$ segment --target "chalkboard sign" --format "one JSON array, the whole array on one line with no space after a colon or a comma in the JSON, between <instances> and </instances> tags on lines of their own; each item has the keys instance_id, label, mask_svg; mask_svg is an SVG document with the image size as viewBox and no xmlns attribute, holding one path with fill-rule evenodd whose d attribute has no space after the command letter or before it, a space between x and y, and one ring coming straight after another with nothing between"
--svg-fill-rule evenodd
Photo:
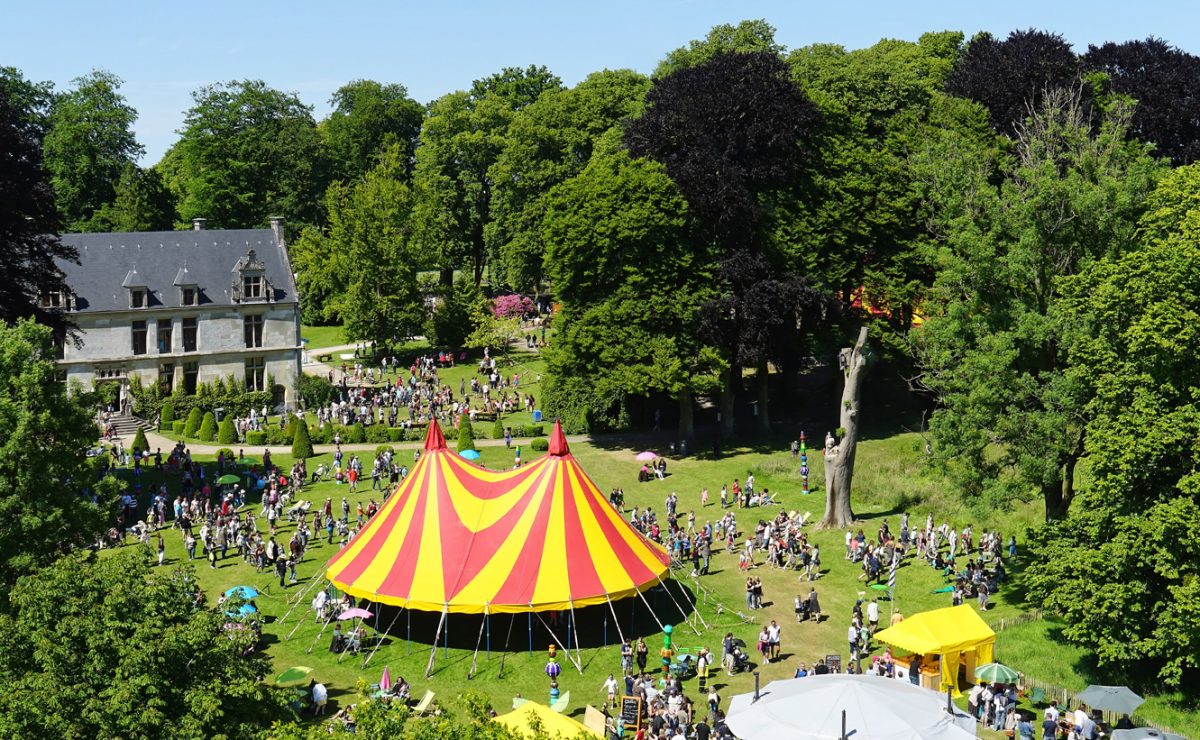
<instances>
[{"instance_id":1,"label":"chalkboard sign","mask_svg":"<svg viewBox=\"0 0 1200 740\"><path fill-rule=\"evenodd\" d=\"M842 660L840 654L831 654L825 656L825 663L830 669L830 673L840 673L842 670Z\"/></svg>"},{"instance_id":2,"label":"chalkboard sign","mask_svg":"<svg viewBox=\"0 0 1200 740\"><path fill-rule=\"evenodd\" d=\"M642 714L641 709L642 699L638 696L624 696L622 699L620 716L624 727L636 729L640 728Z\"/></svg>"}]
</instances>

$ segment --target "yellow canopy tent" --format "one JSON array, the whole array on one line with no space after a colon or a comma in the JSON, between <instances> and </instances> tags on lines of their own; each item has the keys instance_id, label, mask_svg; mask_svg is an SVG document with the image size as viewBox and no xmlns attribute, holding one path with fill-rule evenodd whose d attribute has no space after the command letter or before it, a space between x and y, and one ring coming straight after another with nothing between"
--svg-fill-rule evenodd
<instances>
[{"instance_id":1,"label":"yellow canopy tent","mask_svg":"<svg viewBox=\"0 0 1200 740\"><path fill-rule=\"evenodd\" d=\"M995 633L982 619L969 604L919 613L874 635L874 639L912 653L927 655L939 655L941 659L941 691L950 688L958 694L958 673L960 653L974 652L976 666L994 662Z\"/></svg>"},{"instance_id":2,"label":"yellow canopy tent","mask_svg":"<svg viewBox=\"0 0 1200 740\"><path fill-rule=\"evenodd\" d=\"M578 736L591 737L601 737L582 723L558 713L544 705L529 701L510 713L498 716L493 720L520 734L541 738L558 736L566 740L572 740ZM531 726L535 717L540 725L540 732L534 733Z\"/></svg>"}]
</instances>

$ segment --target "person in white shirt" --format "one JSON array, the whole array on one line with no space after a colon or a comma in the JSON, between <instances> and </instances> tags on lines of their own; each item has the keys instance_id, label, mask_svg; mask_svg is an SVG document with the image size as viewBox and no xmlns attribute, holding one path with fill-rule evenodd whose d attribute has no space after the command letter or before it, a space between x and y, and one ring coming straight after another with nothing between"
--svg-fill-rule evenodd
<instances>
[{"instance_id":1,"label":"person in white shirt","mask_svg":"<svg viewBox=\"0 0 1200 740\"><path fill-rule=\"evenodd\" d=\"M1045 715L1056 723L1058 722L1060 713L1057 707L1056 701L1052 700L1049 707L1045 711Z\"/></svg>"},{"instance_id":2,"label":"person in white shirt","mask_svg":"<svg viewBox=\"0 0 1200 740\"><path fill-rule=\"evenodd\" d=\"M879 621L879 608L876 600L872 599L868 605L867 613L869 626L873 633L876 629Z\"/></svg>"},{"instance_id":3,"label":"person in white shirt","mask_svg":"<svg viewBox=\"0 0 1200 740\"><path fill-rule=\"evenodd\" d=\"M1080 704L1074 713L1074 721L1075 731L1077 736L1082 736L1083 728L1089 717L1085 709L1084 705Z\"/></svg>"},{"instance_id":4,"label":"person in white shirt","mask_svg":"<svg viewBox=\"0 0 1200 740\"><path fill-rule=\"evenodd\" d=\"M602 687L606 691L608 704L612 706L616 706L616 699L618 687L618 683L610 672Z\"/></svg>"},{"instance_id":5,"label":"person in white shirt","mask_svg":"<svg viewBox=\"0 0 1200 740\"><path fill-rule=\"evenodd\" d=\"M321 715L325 713L328 694L327 688L323 684L319 682L313 685L312 696L314 704L314 715Z\"/></svg>"}]
</instances>

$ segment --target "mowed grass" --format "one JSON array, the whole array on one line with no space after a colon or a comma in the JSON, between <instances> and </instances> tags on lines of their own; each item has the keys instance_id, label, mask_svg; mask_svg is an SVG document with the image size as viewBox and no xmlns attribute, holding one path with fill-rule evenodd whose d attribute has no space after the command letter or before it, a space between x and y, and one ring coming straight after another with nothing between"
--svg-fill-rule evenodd
<instances>
[{"instance_id":1,"label":"mowed grass","mask_svg":"<svg viewBox=\"0 0 1200 740\"><path fill-rule=\"evenodd\" d=\"M211 599L234 585L252 585L265 593L257 601L265 619L263 648L279 672L295 664L314 667L313 676L330 687L332 702L353 701L356 682L376 683L384 667L410 680L417 696L428 687L446 701L468 688L484 692L498 711L505 712L516 694L544 701L549 684L543 670L550 634L537 617L497 615L486 622L478 615L455 615L449 621L449 649L438 648L431 678L424 678L438 615L411 614L411 642L407 641L410 615L384 609L380 629L397 620L366 668L364 655L339 657L328 651L330 631L318 625L307 608L325 564L339 547L326 543L323 530L313 541L299 570L300 583L281 588L273 573L258 573L232 554L214 570L199 558L194 565ZM745 574L738 570L737 557L717 548L711 574L700 579L701 590L686 570L675 575L687 591L656 589L646 595L659 619L675 626L675 644L693 652L705 645L719 656L721 637L730 630L753 650L759 629L774 618L783 628L783 660L765 666L752 654L763 683L792 676L800 660L810 664L832 653L847 661L846 630L855 600L876 594L859 579L860 567L843 559L845 531L808 531L821 550L822 575L815 584L826 619L820 623L795 624L792 599L810 588L797 573L760 564L753 573L763 579L765 608L758 612L745 609ZM603 493L622 486L628 506L651 507L665 517L664 499L672 491L679 493L682 519L695 510L698 526L720 517L719 487L753 471L758 486L778 493L785 511L811 512L811 521L823 513L823 472L819 451L809 455L811 495L801 495L799 464L786 450L787 439L727 448L719 459L704 455L669 461L667 478L638 484L635 454L648 444L639 440L637 449L608 441L571 445L573 453ZM923 525L927 512L958 527L973 524L977 535L988 527L1019 536L1042 515L1036 505L1021 505L990 520L981 519L955 499L945 480L925 466L920 438L908 434L862 443L857 457L854 500L863 531L872 539L885 519L895 533L906 511L915 527ZM604 606L580 611L578 627L583 674L565 662L559 685L572 693L570 714L580 717L585 704L603 701L602 684L609 673L619 674L618 628ZM886 623L893 608L907 614L950 605L949 595L930 593L944 585L942 574L909 558L899 571L895 603L880 601L881 622ZM1047 681L1060 681L1047 667L1072 658L1062 644L1033 635L1021 640L1023 627L1001 633L996 658ZM621 633L645 637L651 649L651 668L662 641L660 630L639 598L615 602ZM302 497L319 506L331 496L338 512L343 495L352 505L383 497L368 482L352 495L346 486L322 483L306 487ZM726 703L732 695L754 689L750 672L727 678L722 672L715 680ZM492 469L511 467L515 451L502 447L480 447L481 464ZM1003 588L984 617L991 622L1023 612ZM760 519L777 515L779 507L734 511L743 534ZM187 559L178 532L165 530L170 567ZM684 623L676 602L688 613L692 599L698 602L698 634ZM276 538L282 545L291 536L294 525L284 522ZM565 642L568 622L564 614L553 630ZM308 461L310 471L332 456L325 455ZM158 482L158 473L143 475L144 486ZM700 490L709 489L709 506L701 507ZM292 460L278 455L272 461L286 469ZM523 445L522 459L531 460L538 455ZM411 464L411 450L399 450L400 459ZM1152 702L1144 715L1158 717ZM172 496L178 482L168 475ZM1180 731L1186 727L1159 719Z\"/></svg>"},{"instance_id":2,"label":"mowed grass","mask_svg":"<svg viewBox=\"0 0 1200 740\"><path fill-rule=\"evenodd\" d=\"M301 338L306 341L305 347L310 350L342 345L350 343L345 336L344 329L341 325L331 326L317 326L301 325Z\"/></svg>"}]
</instances>

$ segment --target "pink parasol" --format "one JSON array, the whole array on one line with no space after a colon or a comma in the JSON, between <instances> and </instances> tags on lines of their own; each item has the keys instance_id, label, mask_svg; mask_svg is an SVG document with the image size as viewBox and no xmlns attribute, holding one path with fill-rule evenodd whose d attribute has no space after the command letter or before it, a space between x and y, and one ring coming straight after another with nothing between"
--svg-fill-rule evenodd
<instances>
[{"instance_id":1,"label":"pink parasol","mask_svg":"<svg viewBox=\"0 0 1200 740\"><path fill-rule=\"evenodd\" d=\"M361 618L366 619L372 617L372 613L365 609L355 607L346 610L337 616L338 621L356 618Z\"/></svg>"},{"instance_id":2,"label":"pink parasol","mask_svg":"<svg viewBox=\"0 0 1200 740\"><path fill-rule=\"evenodd\" d=\"M385 667L380 682L380 689L383 691L390 691L392 684L389 667Z\"/></svg>"},{"instance_id":3,"label":"pink parasol","mask_svg":"<svg viewBox=\"0 0 1200 740\"><path fill-rule=\"evenodd\" d=\"M655 460L658 456L655 452L651 451L643 451L636 456L637 461L651 461Z\"/></svg>"}]
</instances>

